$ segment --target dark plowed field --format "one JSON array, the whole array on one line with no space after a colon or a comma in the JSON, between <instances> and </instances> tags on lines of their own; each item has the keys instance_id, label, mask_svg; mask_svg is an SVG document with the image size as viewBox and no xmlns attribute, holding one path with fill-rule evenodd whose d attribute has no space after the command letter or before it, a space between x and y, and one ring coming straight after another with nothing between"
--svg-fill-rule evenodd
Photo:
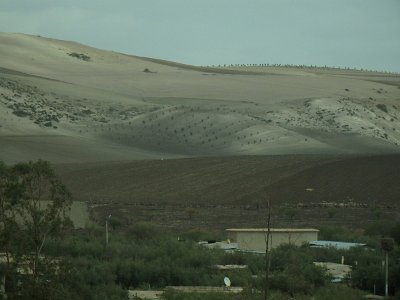
<instances>
[{"instance_id":1,"label":"dark plowed field","mask_svg":"<svg viewBox=\"0 0 400 300\"><path fill-rule=\"evenodd\" d=\"M359 157L346 156L298 155L296 156L258 156L139 161L73 165L58 165L56 169L76 199L89 201L95 219L101 221L106 214L112 213L120 217L123 222L130 223L143 220L155 222L172 228L189 228L194 227L221 228L241 226L263 226L264 222L266 195L271 198L273 205L273 221L275 226L288 226L292 216L294 225L305 226L317 226L323 224L336 224L356 227L360 227L379 218L397 218L400 195L400 155ZM292 214L286 213L288 207L292 208ZM190 206L192 213L187 212Z\"/></svg>"}]
</instances>

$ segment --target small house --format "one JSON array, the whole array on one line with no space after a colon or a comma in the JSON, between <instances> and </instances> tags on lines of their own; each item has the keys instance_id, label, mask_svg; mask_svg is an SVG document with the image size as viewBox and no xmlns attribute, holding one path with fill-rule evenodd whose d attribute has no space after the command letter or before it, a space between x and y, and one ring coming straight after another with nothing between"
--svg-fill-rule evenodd
<instances>
[{"instance_id":1,"label":"small house","mask_svg":"<svg viewBox=\"0 0 400 300\"><path fill-rule=\"evenodd\" d=\"M265 228L233 228L231 229L227 229L229 239L238 244L238 250L256 252L265 252L266 248L266 239L268 230ZM293 244L299 246L305 244L307 244L312 241L318 240L318 234L319 230L315 229L305 229L283 228L270 228L269 245L270 248L275 248L283 244Z\"/></svg>"}]
</instances>

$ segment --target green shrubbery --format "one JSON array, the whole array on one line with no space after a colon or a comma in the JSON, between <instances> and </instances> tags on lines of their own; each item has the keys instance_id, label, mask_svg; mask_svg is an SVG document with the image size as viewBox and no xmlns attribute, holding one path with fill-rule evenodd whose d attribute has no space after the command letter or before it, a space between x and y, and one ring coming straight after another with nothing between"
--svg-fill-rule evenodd
<instances>
[{"instance_id":1,"label":"green shrubbery","mask_svg":"<svg viewBox=\"0 0 400 300\"><path fill-rule=\"evenodd\" d=\"M241 294L223 293L187 293L175 291L169 289L164 293L163 298L167 300L201 300L205 299L210 300L249 300L263 300L265 296L260 292L253 292L250 290L244 290ZM353 300L360 300L365 299L364 297L365 293L359 290L353 289L349 287L341 285L329 285L329 286L315 290L312 296L308 295L296 295L295 299L300 300L336 300L340 299ZM286 293L274 290L270 294L268 300L290 300L294 299L292 296Z\"/></svg>"},{"instance_id":2,"label":"green shrubbery","mask_svg":"<svg viewBox=\"0 0 400 300\"><path fill-rule=\"evenodd\" d=\"M365 230L365 234L368 236L378 236L376 237L390 236L395 225L396 224L392 221L388 220L383 220L379 221L376 221L368 226Z\"/></svg>"},{"instance_id":3,"label":"green shrubbery","mask_svg":"<svg viewBox=\"0 0 400 300\"><path fill-rule=\"evenodd\" d=\"M157 239L160 237L161 233L161 229L156 225L151 223L145 222L139 222L135 224L130 226L126 231L126 237L130 239L133 239L141 241L142 240Z\"/></svg>"},{"instance_id":4,"label":"green shrubbery","mask_svg":"<svg viewBox=\"0 0 400 300\"><path fill-rule=\"evenodd\" d=\"M271 252L271 270L272 274L271 279L271 288L286 292L293 296L298 293L303 294L310 294L312 290L325 285L328 279L328 278L323 269L314 265L313 262L315 258L312 252L309 248L301 248L290 245L284 245Z\"/></svg>"},{"instance_id":5,"label":"green shrubbery","mask_svg":"<svg viewBox=\"0 0 400 300\"><path fill-rule=\"evenodd\" d=\"M110 219L110 232L109 245L105 243L104 228L91 227L85 230L73 231L64 214L71 200L69 195L48 164L39 160L37 163L19 164L12 168L0 163L0 250L12 257L13 261L0 265L0 274L13 279L9 298L19 294L25 299L127 299L127 289L160 289L170 286L223 286L223 278L228 275L233 285L244 287L244 292L239 295L229 295L214 293L199 295L167 291L165 299L260 299L265 285L265 255L238 252L228 253L218 249L209 249L198 245L198 240L220 240L224 238L219 231L192 230L178 234L167 233L151 223L137 223L120 232L118 219ZM351 284L355 287L371 292L375 289L382 294L384 287L384 273L382 263L384 256L380 243L382 236L392 236L398 244L400 240L400 225L388 222L379 222L368 227L365 235L342 228L324 227L320 233L322 239L360 242L366 242L369 247L346 250L311 248L307 246L282 245L270 252L271 261L268 282L272 299L287 299L291 297L298 299L307 299L311 296L315 299L358 299L362 296L359 291L332 285L324 269L313 265L315 261L340 263L343 256L346 264L352 265ZM389 254L389 290L393 295L400 287L400 249L397 244ZM248 265L247 269L222 271L212 267L217 264L233 264ZM54 200L46 209L40 209L44 187L51 188L44 193ZM22 265L33 275L23 276L17 272ZM17 212L22 212L19 219L13 217ZM385 240L392 243L391 239Z\"/></svg>"},{"instance_id":6,"label":"green shrubbery","mask_svg":"<svg viewBox=\"0 0 400 300\"><path fill-rule=\"evenodd\" d=\"M215 292L203 293L192 293L175 291L171 289L167 289L163 295L163 299L170 300L189 300L187 299L196 300L205 300L203 299L212 300L222 300L243 299L240 295L236 295L228 293Z\"/></svg>"},{"instance_id":7,"label":"green shrubbery","mask_svg":"<svg viewBox=\"0 0 400 300\"><path fill-rule=\"evenodd\" d=\"M110 243L106 247L103 229L92 228L86 231L72 232L62 240L56 239L50 240L46 248L46 255L50 256L63 257L58 274L51 279L54 299L66 299L61 297L57 298L57 291L61 291L71 299L126 299L126 289L162 289L168 286L223 286L223 277L228 276L231 280L233 286L242 286L245 290L239 295L211 293L206 295L167 291L164 299L261 299L265 280L265 266L264 255L237 252L231 253L203 248L189 238L197 239L198 235L192 232L179 241L177 235L157 233L154 225L147 223L140 223L123 233L110 232ZM345 263L353 265L352 286L372 292L374 284L378 292L383 292L382 253L379 248L372 250L356 248L350 250L322 249L284 245L271 251L271 263L269 284L271 292L271 299L289 299L294 296L298 299L308 299L312 296L316 299L360 299L361 293L345 287L339 287L332 285L324 269L314 265L313 261L338 262L345 256ZM400 280L400 266L395 257L400 257L400 251L397 247L390 255L390 289L392 293ZM246 264L249 268L242 270L219 271L211 267L216 264Z\"/></svg>"},{"instance_id":8,"label":"green shrubbery","mask_svg":"<svg viewBox=\"0 0 400 300\"><path fill-rule=\"evenodd\" d=\"M208 249L198 245L198 240L220 240L225 238L219 231L193 230L173 235L150 223L136 223L125 229L121 228L118 218L109 219L110 231L109 245L105 243L104 229L93 225L85 230L73 231L63 214L70 201L69 194L46 162L20 164L12 168L0 163L0 249L13 257L14 262L0 265L0 274L14 279L9 299L18 293L25 299L127 299L127 289L162 289L168 286L223 286L224 277L229 276L233 286L241 286L245 291L239 295L213 293L200 295L167 290L165 299L260 299L265 285L265 255L238 252L228 253L218 249ZM324 227L319 234L322 239L362 242L369 244L367 249L355 248L350 250L322 249L284 245L270 252L269 284L271 299L287 299L291 297L298 299L345 299L358 299L362 296L359 291L332 285L325 269L315 266L313 262L340 262L344 256L345 263L352 266L351 283L354 287L371 292L375 289L380 294L384 290L382 261L384 254L380 245L381 237L391 235L399 244L400 238L400 225L388 222L379 222L368 227L365 235L342 228ZM389 289L393 295L400 286L400 251L398 244L389 255ZM45 193L54 197L53 206L40 210L41 187L53 187ZM222 271L212 267L217 264L231 264L248 265L246 269ZM28 265L34 276L23 276L16 271L23 265ZM25 226L20 225L14 214L21 210L25 212L20 216ZM35 185L42 182L45 177L51 185ZM43 232L45 236L39 236L34 232ZM31 225L32 220L39 221ZM32 252L39 247L40 251Z\"/></svg>"},{"instance_id":9,"label":"green shrubbery","mask_svg":"<svg viewBox=\"0 0 400 300\"><path fill-rule=\"evenodd\" d=\"M241 252L227 253L221 250L212 250L200 247L195 241L207 236L207 231L192 231L181 234L161 234L154 225L147 223L139 223L122 234L111 230L109 246L105 246L103 230L93 229L89 232L75 233L62 240L52 242L47 249L48 254L64 256L75 279L69 285L78 291L81 284L82 294L91 292L96 293L102 291L104 286L109 286L115 295L127 288L152 289L161 289L167 286L223 286L223 276L229 276L233 286L243 286L248 296L239 299L259 299L264 286L265 263L264 256ZM372 292L374 284L378 293L383 291L382 259L384 254L379 247L372 249L354 248L350 250L339 250L331 248L322 248L298 247L291 245L284 245L271 251L271 264L269 286L275 299L286 299L295 295L297 299L307 298L311 295L316 299L326 299L322 295L331 295L325 290L331 290L340 294L344 291L333 287L324 269L313 264L314 261L340 263L343 255L346 264L352 265L353 269L351 283L355 287ZM400 281L400 265L396 258L400 257L400 251L397 247L390 255L390 291L393 292ZM367 237L339 228L335 234L333 229L325 230L328 234L342 235L347 240L359 241L375 239L375 244L379 244L379 238ZM218 271L210 267L216 264L247 264L248 268L243 270ZM170 291L166 295L166 299L196 299L204 296L196 296ZM359 299L360 292L352 292L355 298L346 297L346 299ZM214 294L207 295L207 300L218 296ZM215 233L208 233L209 237L213 237ZM353 290L347 288L346 293ZM223 295L217 299L225 299Z\"/></svg>"},{"instance_id":10,"label":"green shrubbery","mask_svg":"<svg viewBox=\"0 0 400 300\"><path fill-rule=\"evenodd\" d=\"M220 232L201 229L193 229L181 233L179 234L179 238L183 240L193 241L197 242L201 241L222 240L224 239L224 235Z\"/></svg>"},{"instance_id":11,"label":"green shrubbery","mask_svg":"<svg viewBox=\"0 0 400 300\"><path fill-rule=\"evenodd\" d=\"M72 53L68 53L69 56L74 57L81 60L86 61L90 61L90 56L86 55L87 54L73 52Z\"/></svg>"}]
</instances>

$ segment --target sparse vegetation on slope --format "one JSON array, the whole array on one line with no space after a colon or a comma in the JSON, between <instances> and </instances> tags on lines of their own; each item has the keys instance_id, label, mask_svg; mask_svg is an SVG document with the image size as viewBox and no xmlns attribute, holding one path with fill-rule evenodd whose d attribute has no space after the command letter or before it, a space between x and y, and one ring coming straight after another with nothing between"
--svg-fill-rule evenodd
<instances>
[{"instance_id":1,"label":"sparse vegetation on slope","mask_svg":"<svg viewBox=\"0 0 400 300\"><path fill-rule=\"evenodd\" d=\"M392 74L322 68L267 66L239 66L237 71L225 67L210 69L135 57L100 50L69 42L45 39L20 35L0 35L0 39L6 41L2 50L2 62L0 80L0 115L3 121L0 131L0 139L5 135L61 134L66 138L81 138L101 145L105 142L116 145L115 149L126 148L160 157L248 155L327 153L391 153L400 151L400 135L398 102L400 77ZM15 46L30 50L32 39L37 43L30 54L21 56ZM52 157L54 151L44 148L41 157ZM91 63L78 62L90 59ZM120 151L115 150L116 157Z\"/></svg>"},{"instance_id":2,"label":"sparse vegetation on slope","mask_svg":"<svg viewBox=\"0 0 400 300\"><path fill-rule=\"evenodd\" d=\"M85 61L90 61L90 56L86 55L87 54L73 52L72 53L68 53L69 56Z\"/></svg>"}]
</instances>

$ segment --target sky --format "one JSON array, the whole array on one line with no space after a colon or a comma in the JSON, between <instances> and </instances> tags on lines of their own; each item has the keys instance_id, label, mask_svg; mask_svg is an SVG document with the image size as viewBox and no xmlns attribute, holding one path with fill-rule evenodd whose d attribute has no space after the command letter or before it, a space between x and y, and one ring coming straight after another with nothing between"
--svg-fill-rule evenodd
<instances>
[{"instance_id":1,"label":"sky","mask_svg":"<svg viewBox=\"0 0 400 300\"><path fill-rule=\"evenodd\" d=\"M253 64L289 64L360 68L367 69L400 72L400 0L222 0L0 0L0 32L17 32L75 41L99 48L136 55L163 59L196 65Z\"/></svg>"}]
</instances>

